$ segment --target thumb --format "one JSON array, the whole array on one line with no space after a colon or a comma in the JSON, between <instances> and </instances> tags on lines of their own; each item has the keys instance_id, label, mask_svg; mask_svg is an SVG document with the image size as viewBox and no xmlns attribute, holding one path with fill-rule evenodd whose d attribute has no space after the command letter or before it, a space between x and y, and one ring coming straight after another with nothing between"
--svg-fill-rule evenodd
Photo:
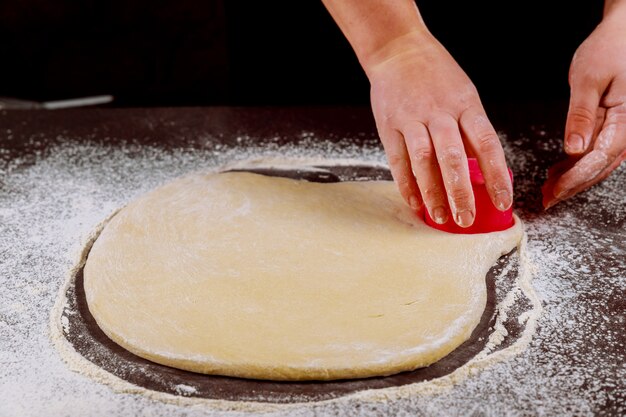
<instances>
[{"instance_id":1,"label":"thumb","mask_svg":"<svg viewBox=\"0 0 626 417\"><path fill-rule=\"evenodd\" d=\"M564 147L567 154L574 155L578 155L583 154L590 144L596 123L598 107L601 97L597 87L593 81L589 80L585 80L580 82L573 82L571 86L571 94L566 124L565 131L565 140Z\"/></svg>"}]
</instances>

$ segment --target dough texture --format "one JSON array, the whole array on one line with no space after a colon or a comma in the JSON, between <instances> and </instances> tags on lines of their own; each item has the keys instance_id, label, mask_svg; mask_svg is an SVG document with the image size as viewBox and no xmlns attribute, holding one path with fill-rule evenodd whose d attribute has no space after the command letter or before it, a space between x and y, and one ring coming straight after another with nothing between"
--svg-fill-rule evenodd
<instances>
[{"instance_id":1,"label":"dough texture","mask_svg":"<svg viewBox=\"0 0 626 417\"><path fill-rule=\"evenodd\" d=\"M103 331L118 344L140 356L165 365L201 373L276 380L324 380L387 375L426 366L442 358L468 339L484 311L486 300L485 274L500 256L516 247L523 234L519 218L509 230L487 234L455 235L431 229L405 205L392 182L351 182L323 184L237 172L214 174L195 174L173 181L135 200L116 214L105 227L91 249L84 270L84 286L89 309Z\"/></svg>"}]
</instances>

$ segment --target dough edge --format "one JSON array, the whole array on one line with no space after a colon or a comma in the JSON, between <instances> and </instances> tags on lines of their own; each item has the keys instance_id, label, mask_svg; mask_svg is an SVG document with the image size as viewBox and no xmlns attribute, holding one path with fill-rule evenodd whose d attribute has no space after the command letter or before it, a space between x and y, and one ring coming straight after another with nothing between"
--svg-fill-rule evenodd
<instances>
[{"instance_id":1,"label":"dough edge","mask_svg":"<svg viewBox=\"0 0 626 417\"><path fill-rule=\"evenodd\" d=\"M198 373L273 381L320 381L387 376L429 366L448 355L471 337L472 333L481 320L486 304L486 282L484 277L482 284L485 290L481 292L482 299L475 305L480 306L457 320L449 328L457 331L453 334L446 333L446 337L441 338L431 343L394 355L392 359L386 357L382 360L361 363L357 366L326 368L313 365L308 367L300 366L279 365L257 362L221 362L208 355L198 355L190 356L176 355L171 352L159 352L141 348L141 344L119 334L105 323L96 319L99 315L88 302L88 308L102 331L117 344L136 355L163 365ZM515 236L515 244L502 249L500 256L510 252L518 245L523 233L522 221L514 214L515 223L511 228L493 234L508 233ZM113 214L103 226L101 232L115 216Z\"/></svg>"}]
</instances>

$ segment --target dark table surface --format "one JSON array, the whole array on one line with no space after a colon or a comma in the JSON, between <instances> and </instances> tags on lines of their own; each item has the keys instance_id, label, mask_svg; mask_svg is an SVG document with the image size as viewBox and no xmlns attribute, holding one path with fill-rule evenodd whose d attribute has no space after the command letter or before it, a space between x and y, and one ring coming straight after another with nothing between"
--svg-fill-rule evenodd
<instances>
[{"instance_id":1,"label":"dark table surface","mask_svg":"<svg viewBox=\"0 0 626 417\"><path fill-rule=\"evenodd\" d=\"M430 403L443 414L454 414L462 400L484 414L506 410L523 414L561 415L565 413L620 415L626 411L625 331L626 315L625 218L626 195L623 166L601 185L559 205L547 213L542 210L539 190L549 166L563 157L560 147L566 103L515 103L490 106L489 112L496 128L501 132L506 154L515 175L516 189L515 210L525 223L529 238L529 254L536 266L535 286L545 308L531 346L512 361L520 366L505 377L492 370L500 387L510 384L508 389L493 389L487 370L480 376L488 382L477 383L470 398L442 397ZM0 195L9 193L12 175L36 165L65 147L75 144L119 148L140 154L142 148L153 147L168 152L183 149L203 153L215 149L241 146L241 138L257 147L309 146L312 138L331 147L355 145L381 152L370 110L365 108L215 108L112 108L51 111L1 111L0 119ZM423 399L412 398L388 404L388 413L424 408ZM320 405L319 413L338 414L341 410L332 405ZM528 387L531 392L520 395L520 387ZM589 337L601 332L602 338Z\"/></svg>"},{"instance_id":2,"label":"dark table surface","mask_svg":"<svg viewBox=\"0 0 626 417\"><path fill-rule=\"evenodd\" d=\"M5 160L46 148L62 140L117 142L130 142L168 147L190 147L205 148L214 145L207 137L224 144L232 144L237 136L246 135L253 136L258 144L274 142L297 143L303 131L311 132L324 140L335 142L342 138L353 138L358 141L377 140L375 125L370 108L356 107L293 107L289 108L259 107L254 108L238 107L180 108L94 108L51 111L39 110L0 110L0 122L5 130L0 132L1 145L11 152L2 154ZM530 103L504 104L488 106L488 113L497 130L529 138L527 147L548 162L561 158L558 152L545 152L544 142L548 133L552 136L561 136L567 103Z\"/></svg>"}]
</instances>

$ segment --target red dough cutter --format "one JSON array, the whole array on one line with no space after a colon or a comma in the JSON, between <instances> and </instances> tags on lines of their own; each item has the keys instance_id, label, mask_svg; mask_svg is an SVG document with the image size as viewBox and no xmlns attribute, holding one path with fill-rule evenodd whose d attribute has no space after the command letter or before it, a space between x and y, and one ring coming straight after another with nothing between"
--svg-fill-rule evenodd
<instances>
[{"instance_id":1,"label":"red dough cutter","mask_svg":"<svg viewBox=\"0 0 626 417\"><path fill-rule=\"evenodd\" d=\"M472 184L475 200L476 216L472 226L465 228L458 226L450 216L445 224L437 224L430 216L427 210L425 210L425 223L436 229L451 233L468 234L485 233L504 230L514 225L512 213L512 207L505 211L501 211L496 208L491 201L486 188L484 178L477 161L475 158L468 158L470 178ZM509 174L513 182L513 175L509 168Z\"/></svg>"}]
</instances>

